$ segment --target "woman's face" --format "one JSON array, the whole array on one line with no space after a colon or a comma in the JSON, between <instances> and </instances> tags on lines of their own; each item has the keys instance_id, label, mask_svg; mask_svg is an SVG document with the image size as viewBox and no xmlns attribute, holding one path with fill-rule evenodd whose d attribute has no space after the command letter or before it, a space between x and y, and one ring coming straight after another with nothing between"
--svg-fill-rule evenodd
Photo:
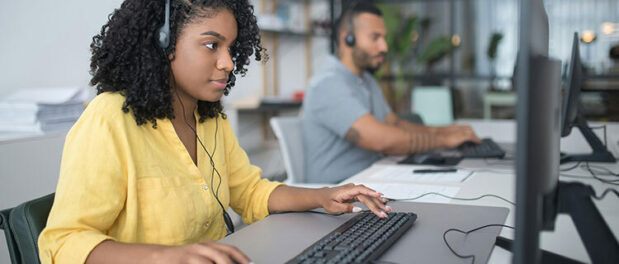
<instances>
[{"instance_id":1,"label":"woman's face","mask_svg":"<svg viewBox=\"0 0 619 264\"><path fill-rule=\"evenodd\" d=\"M224 8L217 10L206 10L211 14L203 18L198 18L184 26L177 39L173 58L171 62L171 68L173 72L178 93L184 99L215 102L221 99L228 81L229 73L235 68L229 51L237 36L237 25L234 15L230 10Z\"/></svg>"}]
</instances>

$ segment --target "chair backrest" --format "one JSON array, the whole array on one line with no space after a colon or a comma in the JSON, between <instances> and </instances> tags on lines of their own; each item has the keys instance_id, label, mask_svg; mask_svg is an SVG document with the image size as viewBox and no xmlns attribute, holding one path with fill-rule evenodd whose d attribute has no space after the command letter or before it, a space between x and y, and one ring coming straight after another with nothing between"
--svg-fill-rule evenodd
<instances>
[{"instance_id":1,"label":"chair backrest","mask_svg":"<svg viewBox=\"0 0 619 264\"><path fill-rule=\"evenodd\" d=\"M439 86L415 86L412 93L412 111L420 115L426 125L430 125L434 126L441 125L448 125L453 123L453 102L451 90L447 87Z\"/></svg>"},{"instance_id":2,"label":"chair backrest","mask_svg":"<svg viewBox=\"0 0 619 264\"><path fill-rule=\"evenodd\" d=\"M26 202L12 209L3 210L0 214L0 228L4 230L11 259L13 264L27 264L34 263L39 264L40 262L38 251L38 239L39 235L44 228L54 200L54 194L50 194L45 196Z\"/></svg>"},{"instance_id":3,"label":"chair backrest","mask_svg":"<svg viewBox=\"0 0 619 264\"><path fill-rule=\"evenodd\" d=\"M305 182L304 171L304 153L303 138L301 122L301 117L274 117L269 120L274 133L278 140L282 154L287 175L286 183L301 183Z\"/></svg>"}]
</instances>

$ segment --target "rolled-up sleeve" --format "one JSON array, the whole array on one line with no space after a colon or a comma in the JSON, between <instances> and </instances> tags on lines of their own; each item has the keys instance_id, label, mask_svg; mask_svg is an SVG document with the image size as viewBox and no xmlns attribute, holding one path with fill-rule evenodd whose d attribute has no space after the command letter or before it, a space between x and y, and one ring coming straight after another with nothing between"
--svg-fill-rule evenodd
<instances>
[{"instance_id":1,"label":"rolled-up sleeve","mask_svg":"<svg viewBox=\"0 0 619 264\"><path fill-rule=\"evenodd\" d=\"M84 263L93 248L103 241L113 238L105 234L113 224L124 206L127 190L126 168L122 162L124 154L118 144L124 140L123 135L115 135L109 125L104 119L102 115L93 115L98 110L96 106L89 107L67 135L64 148L58 184L54 203L47 222L47 226L40 235L38 240L40 256L42 263Z\"/></svg>"},{"instance_id":2,"label":"rolled-up sleeve","mask_svg":"<svg viewBox=\"0 0 619 264\"><path fill-rule=\"evenodd\" d=\"M230 200L230 204L233 210L241 215L245 223L249 224L257 221L269 215L268 202L269 198L274 189L283 184L279 182L273 182L266 179L261 179L260 176L262 172L260 168L250 164L248 157L244 150L240 147L236 138L227 120L224 120L224 128L226 141L227 163L229 174Z\"/></svg>"}]
</instances>

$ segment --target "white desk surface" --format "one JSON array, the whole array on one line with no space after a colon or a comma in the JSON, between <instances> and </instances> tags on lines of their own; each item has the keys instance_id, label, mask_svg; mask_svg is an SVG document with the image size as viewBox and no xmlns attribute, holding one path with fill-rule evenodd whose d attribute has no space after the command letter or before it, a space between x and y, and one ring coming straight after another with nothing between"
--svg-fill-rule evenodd
<instances>
[{"instance_id":1,"label":"white desk surface","mask_svg":"<svg viewBox=\"0 0 619 264\"><path fill-rule=\"evenodd\" d=\"M512 160L481 160L465 159L457 167L477 171L462 183L431 183L413 182L417 183L461 187L456 197L463 198L472 198L487 194L494 194L515 202L515 178ZM566 215L558 215L554 232L542 232L540 244L542 248L565 256L585 262L591 262L582 242L570 217ZM469 123L480 137L490 137L501 144L506 150L508 157L513 156L516 131L515 121L495 121L461 120L457 123ZM619 198L611 194L601 201L593 200L610 227L615 237L619 239ZM383 158L371 167L344 181L345 183L352 182L380 182L380 180L370 176L385 166L395 165L397 160L404 157L391 157ZM510 208L510 212L506 221L506 225L514 226L514 206L496 198L488 197L474 201L467 201L451 200L450 203L459 204L497 206ZM572 129L572 135L561 140L561 150L569 152L588 152L590 149L578 131ZM561 176L560 181L580 181L592 186L598 194L607 188L618 187L602 183L592 178L588 172L580 168L561 173L586 176L586 179L577 179ZM619 158L619 123L607 123L607 135L609 147L615 156ZM495 247L488 263L511 263L511 252ZM609 164L595 163L596 166L602 166L614 172L619 172L619 163ZM504 227L501 236L513 239L515 233L510 229ZM571 163L560 167L569 168L575 164ZM603 139L602 131L595 131ZM412 169L415 165L397 165L401 166L408 166ZM592 126L600 125L593 122Z\"/></svg>"}]
</instances>

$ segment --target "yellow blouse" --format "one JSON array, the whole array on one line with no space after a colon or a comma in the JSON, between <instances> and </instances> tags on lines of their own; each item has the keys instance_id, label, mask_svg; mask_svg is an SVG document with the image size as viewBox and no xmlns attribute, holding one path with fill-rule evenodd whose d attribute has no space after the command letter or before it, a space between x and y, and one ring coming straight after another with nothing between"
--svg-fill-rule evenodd
<instances>
[{"instance_id":1,"label":"yellow blouse","mask_svg":"<svg viewBox=\"0 0 619 264\"><path fill-rule=\"evenodd\" d=\"M221 209L213 194L219 185L218 196L225 208L231 207L243 217L244 222L251 223L268 216L268 199L272 191L281 184L260 178L261 170L250 164L247 155L239 145L234 133L226 119L219 117L217 130L214 118L197 124L197 133L209 152L221 177L214 173L208 156L198 144L197 151L198 167L194 164L169 119L157 119L157 128L153 130L151 122L138 127L132 113L124 113L121 109L125 99L120 93L104 93L97 96L90 104L66 137L55 200L46 226L39 238L39 250L42 263L84 263L93 248L104 240L110 239L121 242L178 245L223 238L226 233Z\"/></svg>"}]
</instances>

